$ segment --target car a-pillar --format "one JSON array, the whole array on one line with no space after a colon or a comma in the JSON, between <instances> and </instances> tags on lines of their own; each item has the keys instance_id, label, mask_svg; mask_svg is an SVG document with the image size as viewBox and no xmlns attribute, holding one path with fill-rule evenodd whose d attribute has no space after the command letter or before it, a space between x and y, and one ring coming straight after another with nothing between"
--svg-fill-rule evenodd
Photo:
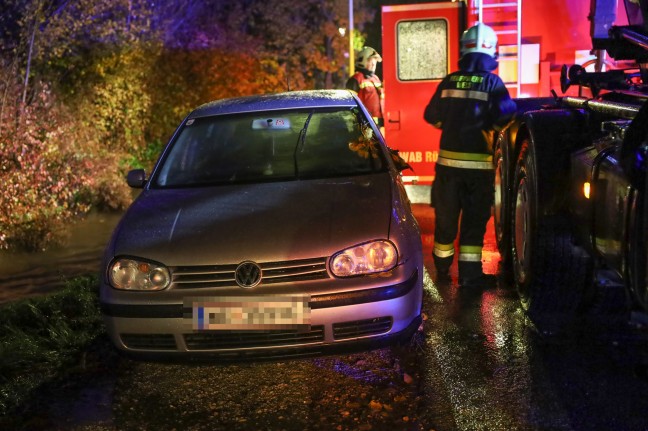
<instances>
[{"instance_id":1,"label":"car a-pillar","mask_svg":"<svg viewBox=\"0 0 648 431\"><path fill-rule=\"evenodd\" d=\"M577 316L583 300L587 283L591 275L589 256L574 243L574 237L568 210L569 186L569 154L578 144L585 128L583 114L577 110L549 109L529 112L525 114L516 138L516 147L511 192L511 257L514 281L524 310L540 332L559 332L567 329Z\"/></svg>"}]
</instances>

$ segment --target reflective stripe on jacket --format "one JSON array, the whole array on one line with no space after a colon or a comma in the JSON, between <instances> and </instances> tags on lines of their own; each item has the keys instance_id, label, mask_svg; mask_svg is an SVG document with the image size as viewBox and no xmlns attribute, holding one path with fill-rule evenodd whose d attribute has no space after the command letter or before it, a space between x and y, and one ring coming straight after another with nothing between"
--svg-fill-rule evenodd
<instances>
[{"instance_id":1,"label":"reflective stripe on jacket","mask_svg":"<svg viewBox=\"0 0 648 431\"><path fill-rule=\"evenodd\" d=\"M477 153L464 153L445 150L440 150L437 164L456 168L490 170L494 169L493 160L493 156L489 154Z\"/></svg>"},{"instance_id":2,"label":"reflective stripe on jacket","mask_svg":"<svg viewBox=\"0 0 648 431\"><path fill-rule=\"evenodd\" d=\"M464 56L460 61L460 70L447 75L440 83L424 112L424 119L434 126L443 130L440 143L441 152L437 163L448 167L475 169L493 169L491 159L486 158L492 154L496 132L508 124L515 114L516 106L502 80L492 72L498 65L490 56L480 53L473 53Z\"/></svg>"}]
</instances>

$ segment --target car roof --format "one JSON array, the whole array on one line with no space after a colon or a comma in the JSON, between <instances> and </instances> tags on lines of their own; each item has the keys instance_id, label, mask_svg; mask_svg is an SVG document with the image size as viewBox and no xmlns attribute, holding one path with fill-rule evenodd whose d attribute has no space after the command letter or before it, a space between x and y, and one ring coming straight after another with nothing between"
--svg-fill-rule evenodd
<instances>
[{"instance_id":1,"label":"car roof","mask_svg":"<svg viewBox=\"0 0 648 431\"><path fill-rule=\"evenodd\" d=\"M216 115L231 114L251 112L307 108L325 108L356 107L358 104L352 92L348 90L305 90L296 91L222 99L205 104L195 109L187 118L195 118Z\"/></svg>"}]
</instances>

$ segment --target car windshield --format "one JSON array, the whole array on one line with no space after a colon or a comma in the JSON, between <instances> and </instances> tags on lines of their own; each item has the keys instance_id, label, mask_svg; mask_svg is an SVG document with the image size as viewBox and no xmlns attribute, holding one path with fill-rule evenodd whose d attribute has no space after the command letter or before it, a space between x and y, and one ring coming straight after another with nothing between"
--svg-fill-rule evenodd
<instances>
[{"instance_id":1,"label":"car windshield","mask_svg":"<svg viewBox=\"0 0 648 431\"><path fill-rule=\"evenodd\" d=\"M273 111L189 119L184 125L161 164L152 183L156 187L176 187L244 182L259 182L358 175L381 171L386 168L383 152L379 151L378 142L367 125L362 123L354 110L310 110L300 111Z\"/></svg>"}]
</instances>

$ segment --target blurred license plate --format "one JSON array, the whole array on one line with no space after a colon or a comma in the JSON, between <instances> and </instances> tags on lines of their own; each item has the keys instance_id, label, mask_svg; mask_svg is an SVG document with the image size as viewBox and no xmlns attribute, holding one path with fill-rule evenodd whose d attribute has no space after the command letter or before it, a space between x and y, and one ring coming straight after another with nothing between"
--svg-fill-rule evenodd
<instances>
[{"instance_id":1,"label":"blurred license plate","mask_svg":"<svg viewBox=\"0 0 648 431\"><path fill-rule=\"evenodd\" d=\"M233 330L274 329L297 329L302 330L310 328L310 320L309 295L290 295L288 296L262 296L240 297L200 297L186 298L184 302L184 314L185 324L190 325L193 330Z\"/></svg>"}]
</instances>

